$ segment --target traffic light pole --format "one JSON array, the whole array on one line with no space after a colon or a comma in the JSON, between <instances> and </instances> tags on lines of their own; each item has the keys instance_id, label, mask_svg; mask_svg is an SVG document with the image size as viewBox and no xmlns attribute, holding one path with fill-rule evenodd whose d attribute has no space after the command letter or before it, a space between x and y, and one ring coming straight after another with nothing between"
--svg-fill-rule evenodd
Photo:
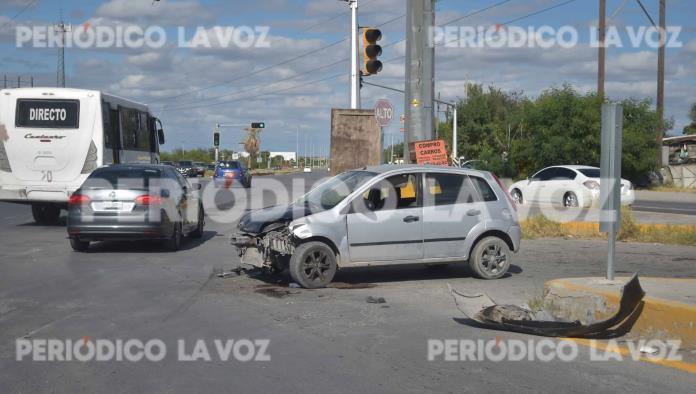
<instances>
[{"instance_id":1,"label":"traffic light pole","mask_svg":"<svg viewBox=\"0 0 696 394\"><path fill-rule=\"evenodd\" d=\"M360 79L359 56L358 38L359 34L358 17L358 0L347 0L351 9L351 77L350 81L351 85L351 109L360 109L361 105L360 100Z\"/></svg>"}]
</instances>

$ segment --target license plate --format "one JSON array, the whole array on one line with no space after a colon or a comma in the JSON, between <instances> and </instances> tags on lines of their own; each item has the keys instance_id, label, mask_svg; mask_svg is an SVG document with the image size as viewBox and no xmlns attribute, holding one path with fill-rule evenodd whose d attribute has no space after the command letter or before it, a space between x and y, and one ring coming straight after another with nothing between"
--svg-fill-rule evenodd
<instances>
[{"instance_id":1,"label":"license plate","mask_svg":"<svg viewBox=\"0 0 696 394\"><path fill-rule=\"evenodd\" d=\"M123 203L118 201L112 201L110 202L106 202L104 205L104 209L111 210L122 210L123 206Z\"/></svg>"}]
</instances>

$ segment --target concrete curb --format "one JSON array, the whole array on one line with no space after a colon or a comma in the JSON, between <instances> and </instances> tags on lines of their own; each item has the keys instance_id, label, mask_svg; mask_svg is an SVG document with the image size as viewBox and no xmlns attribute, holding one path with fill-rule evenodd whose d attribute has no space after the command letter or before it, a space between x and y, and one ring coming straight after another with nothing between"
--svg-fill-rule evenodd
<instances>
[{"instance_id":1,"label":"concrete curb","mask_svg":"<svg viewBox=\"0 0 696 394\"><path fill-rule=\"evenodd\" d=\"M696 292L696 279L640 278L646 293L643 309L640 316L632 327L630 334L644 339L681 340L684 348L696 347L696 304L667 298L671 289L677 290L692 289ZM618 310L621 288L628 278L620 278L611 282L598 278L554 279L545 283L544 300L545 307L568 319L584 321L604 319L612 315ZM660 292L661 297L651 296L647 283L666 290ZM675 296L676 299L685 300L693 299L690 295L685 298Z\"/></svg>"}]
</instances>

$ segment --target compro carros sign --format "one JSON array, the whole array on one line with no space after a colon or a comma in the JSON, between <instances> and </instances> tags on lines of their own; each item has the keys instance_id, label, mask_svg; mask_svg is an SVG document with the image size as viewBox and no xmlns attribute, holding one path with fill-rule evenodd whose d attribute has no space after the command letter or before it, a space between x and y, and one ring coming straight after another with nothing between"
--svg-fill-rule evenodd
<instances>
[{"instance_id":1,"label":"compro carros sign","mask_svg":"<svg viewBox=\"0 0 696 394\"><path fill-rule=\"evenodd\" d=\"M449 165L446 147L444 140L430 140L428 141L418 141L413 143L413 151L415 151L416 160L417 164L428 164L445 166Z\"/></svg>"}]
</instances>

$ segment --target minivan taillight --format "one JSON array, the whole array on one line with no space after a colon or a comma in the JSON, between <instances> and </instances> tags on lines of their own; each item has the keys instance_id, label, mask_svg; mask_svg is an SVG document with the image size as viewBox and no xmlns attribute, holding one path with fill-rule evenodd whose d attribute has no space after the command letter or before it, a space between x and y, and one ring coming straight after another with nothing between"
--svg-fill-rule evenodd
<instances>
[{"instance_id":1,"label":"minivan taillight","mask_svg":"<svg viewBox=\"0 0 696 394\"><path fill-rule=\"evenodd\" d=\"M140 195L142 196L138 196L135 200L136 205L146 206L155 205L161 205L162 203L162 197L157 196L145 195Z\"/></svg>"},{"instance_id":2,"label":"minivan taillight","mask_svg":"<svg viewBox=\"0 0 696 394\"><path fill-rule=\"evenodd\" d=\"M493 173L491 173L493 177L496 181L505 194L507 199L511 204L515 211L517 211L517 207L514 201L509 193L507 189L499 178Z\"/></svg>"},{"instance_id":3,"label":"minivan taillight","mask_svg":"<svg viewBox=\"0 0 696 394\"><path fill-rule=\"evenodd\" d=\"M72 207L81 206L89 204L91 202L90 198L84 195L78 194L74 194L69 198L68 204Z\"/></svg>"}]
</instances>

